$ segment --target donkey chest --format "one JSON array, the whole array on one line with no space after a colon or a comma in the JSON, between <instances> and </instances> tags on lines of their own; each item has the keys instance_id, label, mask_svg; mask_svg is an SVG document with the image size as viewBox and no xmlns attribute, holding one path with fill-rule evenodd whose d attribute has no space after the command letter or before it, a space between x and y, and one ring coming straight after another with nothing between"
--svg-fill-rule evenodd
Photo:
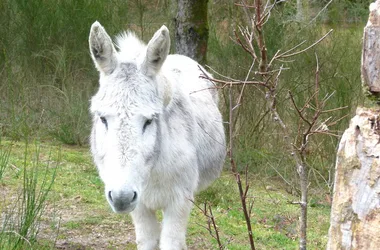
<instances>
[{"instance_id":1,"label":"donkey chest","mask_svg":"<svg viewBox=\"0 0 380 250\"><path fill-rule=\"evenodd\" d=\"M179 187L174 187L173 185L170 181L164 180L161 181L157 180L154 181L150 180L143 192L143 195L142 200L145 205L150 208L156 210L165 208L170 201L171 200L175 197L176 197L176 192L177 192L181 191Z\"/></svg>"},{"instance_id":2,"label":"donkey chest","mask_svg":"<svg viewBox=\"0 0 380 250\"><path fill-rule=\"evenodd\" d=\"M192 199L195 188L198 182L197 173L192 173L195 171L190 171L191 174L186 173L180 169L175 171L161 171L157 173L153 173L150 178L146 186L142 199L146 206L150 208L155 210L164 208L169 204L176 201L179 197L181 200L184 196Z\"/></svg>"}]
</instances>

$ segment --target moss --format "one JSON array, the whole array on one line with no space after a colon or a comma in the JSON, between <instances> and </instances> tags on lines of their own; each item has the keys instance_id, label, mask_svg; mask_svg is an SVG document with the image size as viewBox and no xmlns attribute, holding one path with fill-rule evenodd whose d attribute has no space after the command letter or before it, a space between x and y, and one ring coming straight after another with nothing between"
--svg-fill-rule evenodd
<instances>
[{"instance_id":1,"label":"moss","mask_svg":"<svg viewBox=\"0 0 380 250\"><path fill-rule=\"evenodd\" d=\"M363 84L362 89L365 96L366 97L364 101L364 106L370 108L378 108L380 104L380 93L370 91L370 87L367 85Z\"/></svg>"},{"instance_id":2,"label":"moss","mask_svg":"<svg viewBox=\"0 0 380 250\"><path fill-rule=\"evenodd\" d=\"M359 157L351 157L347 158L343 155L338 155L337 168L338 168L337 171L343 173L338 175L342 176L341 177L339 182L344 182L344 186L349 186L349 182L351 179L352 174L354 169L359 169L361 168L361 164L359 159L357 158Z\"/></svg>"},{"instance_id":3,"label":"moss","mask_svg":"<svg viewBox=\"0 0 380 250\"><path fill-rule=\"evenodd\" d=\"M352 221L350 222L354 223L358 221L358 215L353 211L352 206L352 201L348 201L344 203L340 206L341 208L341 223L345 223L348 221Z\"/></svg>"},{"instance_id":4,"label":"moss","mask_svg":"<svg viewBox=\"0 0 380 250\"><path fill-rule=\"evenodd\" d=\"M195 24L198 24L199 31L202 31L204 27L208 28L208 10L207 6L208 4L208 0L203 0L201 1L193 1L192 5L191 6L191 13L189 13L189 21Z\"/></svg>"},{"instance_id":5,"label":"moss","mask_svg":"<svg viewBox=\"0 0 380 250\"><path fill-rule=\"evenodd\" d=\"M369 184L371 188L378 182L380 178L379 173L380 169L379 171L380 165L379 167L380 161L378 159L374 159L372 162L369 175Z\"/></svg>"},{"instance_id":6,"label":"moss","mask_svg":"<svg viewBox=\"0 0 380 250\"><path fill-rule=\"evenodd\" d=\"M350 169L360 169L361 167L361 163L358 157L353 157L349 159L348 159L346 163L350 165Z\"/></svg>"},{"instance_id":7,"label":"moss","mask_svg":"<svg viewBox=\"0 0 380 250\"><path fill-rule=\"evenodd\" d=\"M204 58L202 62L199 63L204 64L205 64L207 60L206 59L207 45L209 33L208 16L208 10L207 6L208 4L208 0L204 0L200 1L193 1L192 9L191 10L191 14L189 14L190 19L189 20L192 25L192 27L191 27L196 34L199 42L199 48L197 51L197 57L199 58L203 58L199 55L204 55Z\"/></svg>"}]
</instances>

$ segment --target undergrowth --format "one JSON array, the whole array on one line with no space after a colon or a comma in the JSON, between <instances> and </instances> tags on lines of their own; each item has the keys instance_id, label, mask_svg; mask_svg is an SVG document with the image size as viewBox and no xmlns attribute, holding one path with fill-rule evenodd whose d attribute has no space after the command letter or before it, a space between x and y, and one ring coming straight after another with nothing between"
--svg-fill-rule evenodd
<instances>
[{"instance_id":1,"label":"undergrowth","mask_svg":"<svg viewBox=\"0 0 380 250\"><path fill-rule=\"evenodd\" d=\"M53 187L59 162L59 156L55 156L56 161L52 160L51 152L47 155L42 155L38 145L32 146L25 142L23 155L23 159L19 158L17 166L10 164L10 153L0 154L0 161L4 166L3 171L8 174L4 179L0 178L0 183L4 188L1 192L3 193L0 208L1 219L2 223L0 227L0 249L26 249L33 248L37 242L37 237L40 233L41 219L45 212L48 197ZM17 173L16 177L18 180L16 187L16 192L10 190L11 186L6 185L10 178L16 178L11 176L11 171L6 168L15 167ZM2 152L10 152L11 144L5 145L0 145ZM49 245L55 245L54 242Z\"/></svg>"}]
</instances>

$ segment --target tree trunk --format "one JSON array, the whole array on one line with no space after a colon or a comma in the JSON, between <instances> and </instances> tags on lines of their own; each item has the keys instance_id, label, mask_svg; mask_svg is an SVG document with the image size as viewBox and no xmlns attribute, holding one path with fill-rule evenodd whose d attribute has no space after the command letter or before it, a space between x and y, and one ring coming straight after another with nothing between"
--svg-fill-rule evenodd
<instances>
[{"instance_id":1,"label":"tree trunk","mask_svg":"<svg viewBox=\"0 0 380 250\"><path fill-rule=\"evenodd\" d=\"M379 72L380 66L380 15L375 11L380 11L380 1L376 1L376 3L372 3L370 7L370 13L368 22L364 30L363 42L362 63L362 69L361 67L363 84L367 93L365 94L373 95L377 96L380 91L380 76Z\"/></svg>"},{"instance_id":2,"label":"tree trunk","mask_svg":"<svg viewBox=\"0 0 380 250\"><path fill-rule=\"evenodd\" d=\"M303 23L309 20L310 15L309 10L309 0L297 0L297 9L296 20L301 23Z\"/></svg>"},{"instance_id":3,"label":"tree trunk","mask_svg":"<svg viewBox=\"0 0 380 250\"><path fill-rule=\"evenodd\" d=\"M380 243L380 135L380 110L373 110L365 108L358 108L355 116L351 121L350 125L343 135L339 146L336 165L335 181L333 201L331 215L331 223L329 233L328 249L361 249L366 250L375 249L379 249Z\"/></svg>"},{"instance_id":4,"label":"tree trunk","mask_svg":"<svg viewBox=\"0 0 380 250\"><path fill-rule=\"evenodd\" d=\"M176 27L176 41L175 45L176 49L176 53L180 54L185 55L197 61L201 64L206 64L206 57L208 37L208 14L207 6L208 0L178 0L178 8L177 15L175 23Z\"/></svg>"},{"instance_id":5,"label":"tree trunk","mask_svg":"<svg viewBox=\"0 0 380 250\"><path fill-rule=\"evenodd\" d=\"M379 249L380 243L380 109L378 105L374 108L358 108L356 112L356 116L352 119L349 127L343 134L339 147L337 155L333 200L329 233L328 250L337 249L362 249L364 250ZM371 11L369 21L364 31L364 35L362 61L362 80L369 97L377 102L377 93L380 86L379 75L380 53L380 42L378 41L380 33L379 27L380 19L378 12L380 11L380 0L372 4L370 8ZM374 102L370 105L373 106Z\"/></svg>"}]
</instances>

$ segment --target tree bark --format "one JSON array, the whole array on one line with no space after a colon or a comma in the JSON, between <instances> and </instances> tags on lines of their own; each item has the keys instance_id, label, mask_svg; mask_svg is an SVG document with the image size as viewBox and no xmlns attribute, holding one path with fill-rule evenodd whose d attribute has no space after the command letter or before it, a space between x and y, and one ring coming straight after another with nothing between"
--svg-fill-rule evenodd
<instances>
[{"instance_id":1,"label":"tree bark","mask_svg":"<svg viewBox=\"0 0 380 250\"><path fill-rule=\"evenodd\" d=\"M378 94L380 91L380 76L379 72L380 66L380 17L378 11L380 11L380 1L375 1L377 2L370 5L370 13L368 22L364 30L363 41L362 64L362 79L364 87L368 91L367 94Z\"/></svg>"},{"instance_id":2,"label":"tree bark","mask_svg":"<svg viewBox=\"0 0 380 250\"><path fill-rule=\"evenodd\" d=\"M297 9L296 20L301 23L303 23L309 20L310 19L309 16L310 15L309 10L309 0L297 0Z\"/></svg>"},{"instance_id":3,"label":"tree bark","mask_svg":"<svg viewBox=\"0 0 380 250\"><path fill-rule=\"evenodd\" d=\"M349 128L343 134L337 154L335 173L334 191L328 242L327 249L361 249L366 250L379 249L380 243L380 110L379 106L373 107L373 101L370 108L358 108L355 116L351 121ZM362 78L365 89L370 99L377 99L376 94L380 89L380 77L379 73L380 59L380 44L379 40L380 34L380 0L370 5L370 17L364 32L362 63Z\"/></svg>"},{"instance_id":4,"label":"tree bark","mask_svg":"<svg viewBox=\"0 0 380 250\"><path fill-rule=\"evenodd\" d=\"M355 116L351 121L350 125L343 135L339 147L337 156L333 202L332 206L328 245L327 249L331 250L336 249L360 249L367 250L374 249L379 249L380 243L380 135L380 110L373 110L365 108L358 108Z\"/></svg>"},{"instance_id":5,"label":"tree bark","mask_svg":"<svg viewBox=\"0 0 380 250\"><path fill-rule=\"evenodd\" d=\"M178 7L177 16L175 21L176 29L176 41L175 43L176 53L180 54L185 55L195 60L201 64L206 64L206 57L208 37L208 11L207 6L208 0L178 0Z\"/></svg>"}]
</instances>

